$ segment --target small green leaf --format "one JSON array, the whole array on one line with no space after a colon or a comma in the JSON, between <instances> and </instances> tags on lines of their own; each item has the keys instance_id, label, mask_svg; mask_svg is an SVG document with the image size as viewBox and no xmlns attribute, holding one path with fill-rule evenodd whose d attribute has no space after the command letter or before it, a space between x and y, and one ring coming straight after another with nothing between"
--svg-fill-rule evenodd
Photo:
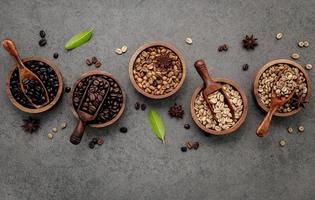
<instances>
[{"instance_id":1,"label":"small green leaf","mask_svg":"<svg viewBox=\"0 0 315 200\"><path fill-rule=\"evenodd\" d=\"M70 50L78 47L84 44L89 41L92 35L93 29L88 29L75 35L69 40L68 41L64 47L66 50Z\"/></svg>"},{"instance_id":2,"label":"small green leaf","mask_svg":"<svg viewBox=\"0 0 315 200\"><path fill-rule=\"evenodd\" d=\"M156 111L152 110L150 110L148 118L148 120L151 126L153 132L164 144L165 140L165 128L163 122L160 117L158 113Z\"/></svg>"}]
</instances>

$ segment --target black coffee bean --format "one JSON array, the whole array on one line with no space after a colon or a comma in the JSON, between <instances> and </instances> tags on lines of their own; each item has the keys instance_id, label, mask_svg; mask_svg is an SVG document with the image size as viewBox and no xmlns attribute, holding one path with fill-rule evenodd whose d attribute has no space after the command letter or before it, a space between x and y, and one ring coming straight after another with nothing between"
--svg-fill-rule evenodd
<instances>
[{"instance_id":1,"label":"black coffee bean","mask_svg":"<svg viewBox=\"0 0 315 200\"><path fill-rule=\"evenodd\" d=\"M89 143L89 147L90 149L94 149L95 145L96 144L92 141L90 142Z\"/></svg>"},{"instance_id":2,"label":"black coffee bean","mask_svg":"<svg viewBox=\"0 0 315 200\"><path fill-rule=\"evenodd\" d=\"M247 71L249 67L249 65L248 64L244 64L242 67L243 71Z\"/></svg>"},{"instance_id":3,"label":"black coffee bean","mask_svg":"<svg viewBox=\"0 0 315 200\"><path fill-rule=\"evenodd\" d=\"M190 125L189 124L185 124L184 127L186 129L190 129Z\"/></svg>"},{"instance_id":4,"label":"black coffee bean","mask_svg":"<svg viewBox=\"0 0 315 200\"><path fill-rule=\"evenodd\" d=\"M141 104L141 110L143 110L143 112L146 108L146 104Z\"/></svg>"},{"instance_id":5,"label":"black coffee bean","mask_svg":"<svg viewBox=\"0 0 315 200\"><path fill-rule=\"evenodd\" d=\"M195 142L193 145L193 147L196 151L199 147L199 142Z\"/></svg>"},{"instance_id":6,"label":"black coffee bean","mask_svg":"<svg viewBox=\"0 0 315 200\"><path fill-rule=\"evenodd\" d=\"M93 64L91 60L90 59L86 59L85 63L89 66L91 66Z\"/></svg>"},{"instance_id":7,"label":"black coffee bean","mask_svg":"<svg viewBox=\"0 0 315 200\"><path fill-rule=\"evenodd\" d=\"M47 40L44 38L42 38L39 42L39 46L43 47L44 46L47 44Z\"/></svg>"},{"instance_id":8,"label":"black coffee bean","mask_svg":"<svg viewBox=\"0 0 315 200\"><path fill-rule=\"evenodd\" d=\"M95 64L97 64L95 63L99 60L95 57L92 57L92 63Z\"/></svg>"},{"instance_id":9,"label":"black coffee bean","mask_svg":"<svg viewBox=\"0 0 315 200\"><path fill-rule=\"evenodd\" d=\"M95 145L96 144L98 140L97 138L93 138L92 141Z\"/></svg>"},{"instance_id":10,"label":"black coffee bean","mask_svg":"<svg viewBox=\"0 0 315 200\"><path fill-rule=\"evenodd\" d=\"M56 59L60 56L59 55L56 51L53 55L53 58Z\"/></svg>"},{"instance_id":11,"label":"black coffee bean","mask_svg":"<svg viewBox=\"0 0 315 200\"><path fill-rule=\"evenodd\" d=\"M44 30L41 30L39 33L39 34L41 38L45 38L46 34Z\"/></svg>"},{"instance_id":12,"label":"black coffee bean","mask_svg":"<svg viewBox=\"0 0 315 200\"><path fill-rule=\"evenodd\" d=\"M181 146L181 151L183 152L187 152L187 147L183 146L182 148Z\"/></svg>"},{"instance_id":13,"label":"black coffee bean","mask_svg":"<svg viewBox=\"0 0 315 200\"><path fill-rule=\"evenodd\" d=\"M120 130L121 133L125 133L129 130L125 127L121 127Z\"/></svg>"},{"instance_id":14,"label":"black coffee bean","mask_svg":"<svg viewBox=\"0 0 315 200\"><path fill-rule=\"evenodd\" d=\"M138 110L140 109L140 104L141 103L137 102L135 104L135 109Z\"/></svg>"}]
</instances>

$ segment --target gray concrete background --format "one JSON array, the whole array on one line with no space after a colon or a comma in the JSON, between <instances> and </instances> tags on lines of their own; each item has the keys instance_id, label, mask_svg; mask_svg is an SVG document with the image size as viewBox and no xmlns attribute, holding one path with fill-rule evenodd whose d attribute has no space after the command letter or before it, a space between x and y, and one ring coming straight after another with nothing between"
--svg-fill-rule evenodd
<instances>
[{"instance_id":1,"label":"gray concrete background","mask_svg":"<svg viewBox=\"0 0 315 200\"><path fill-rule=\"evenodd\" d=\"M280 58L287 58L294 52L300 53L301 58L298 62L302 64L311 63L315 65L314 45L315 41L315 0L267 0L263 1L255 0L234 1L222 0L210 1L200 0L148 1L144 0L114 1L54 0L48 1L0 0L0 40L10 36L16 42L22 56L39 55L48 57L56 63L63 74L66 85L72 85L81 73L94 69L83 64L86 57L95 55L104 62L101 69L111 73L119 79L128 95L127 109L119 122L109 127L99 130L88 128L81 144L77 146L71 145L68 140L76 121L67 104L68 95L64 95L60 103L51 111L35 116L41 119L41 128L38 133L32 135L26 134L21 130L22 119L28 116L13 107L5 95L5 78L13 62L4 50L0 47L0 79L2 83L0 89L1 122L0 133L0 200L101 199L168 199L243 200L247 199L264 200L315 200L315 167L314 100L298 115L285 119L275 118L270 128L270 135L262 139L255 135L256 126L265 115L257 109L251 94L251 83L254 73L260 66L273 59ZM232 79L239 83L247 93L249 101L249 112L246 122L235 134L225 137L206 137L192 122L189 111L190 99L194 89L202 82L193 67L193 62L200 58L205 59L213 76L221 76ZM153 40L160 40L172 43L186 56L188 70L187 78L180 92L166 100L154 101L145 98L135 92L130 83L127 69L129 60L134 51L142 44ZM152 134L147 122L147 112L135 111L132 107L136 101L144 102L158 111L164 120L167 132L165 146ZM90 27L96 28L92 40L86 45L67 53L62 47L72 35ZM186 113L183 120L170 119L167 113L168 108L175 102L183 105ZM258 38L259 46L253 51L247 51L242 48L241 41L245 34L253 34ZM200 141L200 150L182 153L179 148L188 140ZM95 136L104 137L105 141L104 145L93 150L88 149L88 141ZM68 128L57 133L52 141L47 138L47 133L64 121L68 122ZM38 45L38 33L42 28L47 32L48 45L42 49ZM285 129L289 126L296 127L302 123L306 130L304 134L288 134ZM126 43L130 50L120 57L114 53L114 49ZM306 49L299 49L295 43L300 40L308 40L312 45ZM231 45L227 53L217 53L217 46L224 43ZM288 145L281 149L277 143L282 139L287 140ZM279 41L275 40L276 32L284 32L284 38ZM189 46L184 41L187 36L193 37L193 45ZM119 132L120 126L127 126L129 130L126 135ZM240 67L246 62L250 65L249 71L243 72ZM54 52L59 52L60 56L59 60L53 60L52 56ZM184 123L190 123L192 127L189 131L183 128ZM314 79L314 70L309 75Z\"/></svg>"}]
</instances>

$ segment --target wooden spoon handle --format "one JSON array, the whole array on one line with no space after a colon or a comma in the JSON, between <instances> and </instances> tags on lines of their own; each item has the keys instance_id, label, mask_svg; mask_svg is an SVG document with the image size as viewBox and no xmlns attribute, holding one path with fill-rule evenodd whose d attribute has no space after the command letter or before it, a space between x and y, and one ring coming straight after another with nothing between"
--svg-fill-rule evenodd
<instances>
[{"instance_id":1,"label":"wooden spoon handle","mask_svg":"<svg viewBox=\"0 0 315 200\"><path fill-rule=\"evenodd\" d=\"M266 136L268 134L268 130L274 113L277 109L278 107L276 106L274 107L269 109L269 110L263 121L261 123L257 129L256 134L257 136L262 137Z\"/></svg>"},{"instance_id":2,"label":"wooden spoon handle","mask_svg":"<svg viewBox=\"0 0 315 200\"><path fill-rule=\"evenodd\" d=\"M214 82L209 75L208 70L204 61L205 60L197 60L194 65L198 73L204 82L205 86L206 86L212 83L213 82Z\"/></svg>"},{"instance_id":3,"label":"wooden spoon handle","mask_svg":"<svg viewBox=\"0 0 315 200\"><path fill-rule=\"evenodd\" d=\"M79 144L81 141L86 125L86 123L81 120L79 120L71 136L70 137L70 142L75 145Z\"/></svg>"},{"instance_id":4,"label":"wooden spoon handle","mask_svg":"<svg viewBox=\"0 0 315 200\"><path fill-rule=\"evenodd\" d=\"M11 39L5 39L5 41L4 39L2 43L3 45L3 46L8 53L17 61L19 65L17 65L21 68L25 67L24 66L23 62L21 60L15 44Z\"/></svg>"}]
</instances>

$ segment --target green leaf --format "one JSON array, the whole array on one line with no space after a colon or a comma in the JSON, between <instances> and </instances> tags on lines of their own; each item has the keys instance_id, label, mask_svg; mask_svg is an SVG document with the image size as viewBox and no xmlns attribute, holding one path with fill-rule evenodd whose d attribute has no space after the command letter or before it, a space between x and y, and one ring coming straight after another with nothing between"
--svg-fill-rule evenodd
<instances>
[{"instance_id":1,"label":"green leaf","mask_svg":"<svg viewBox=\"0 0 315 200\"><path fill-rule=\"evenodd\" d=\"M89 41L92 36L93 29L88 29L75 35L69 40L68 41L64 47L66 50L70 50L78 47L84 44Z\"/></svg>"},{"instance_id":2,"label":"green leaf","mask_svg":"<svg viewBox=\"0 0 315 200\"><path fill-rule=\"evenodd\" d=\"M150 110L148 118L148 120L151 126L153 132L164 144L165 140L165 128L163 122L160 117L158 113L156 111L152 110Z\"/></svg>"}]
</instances>

